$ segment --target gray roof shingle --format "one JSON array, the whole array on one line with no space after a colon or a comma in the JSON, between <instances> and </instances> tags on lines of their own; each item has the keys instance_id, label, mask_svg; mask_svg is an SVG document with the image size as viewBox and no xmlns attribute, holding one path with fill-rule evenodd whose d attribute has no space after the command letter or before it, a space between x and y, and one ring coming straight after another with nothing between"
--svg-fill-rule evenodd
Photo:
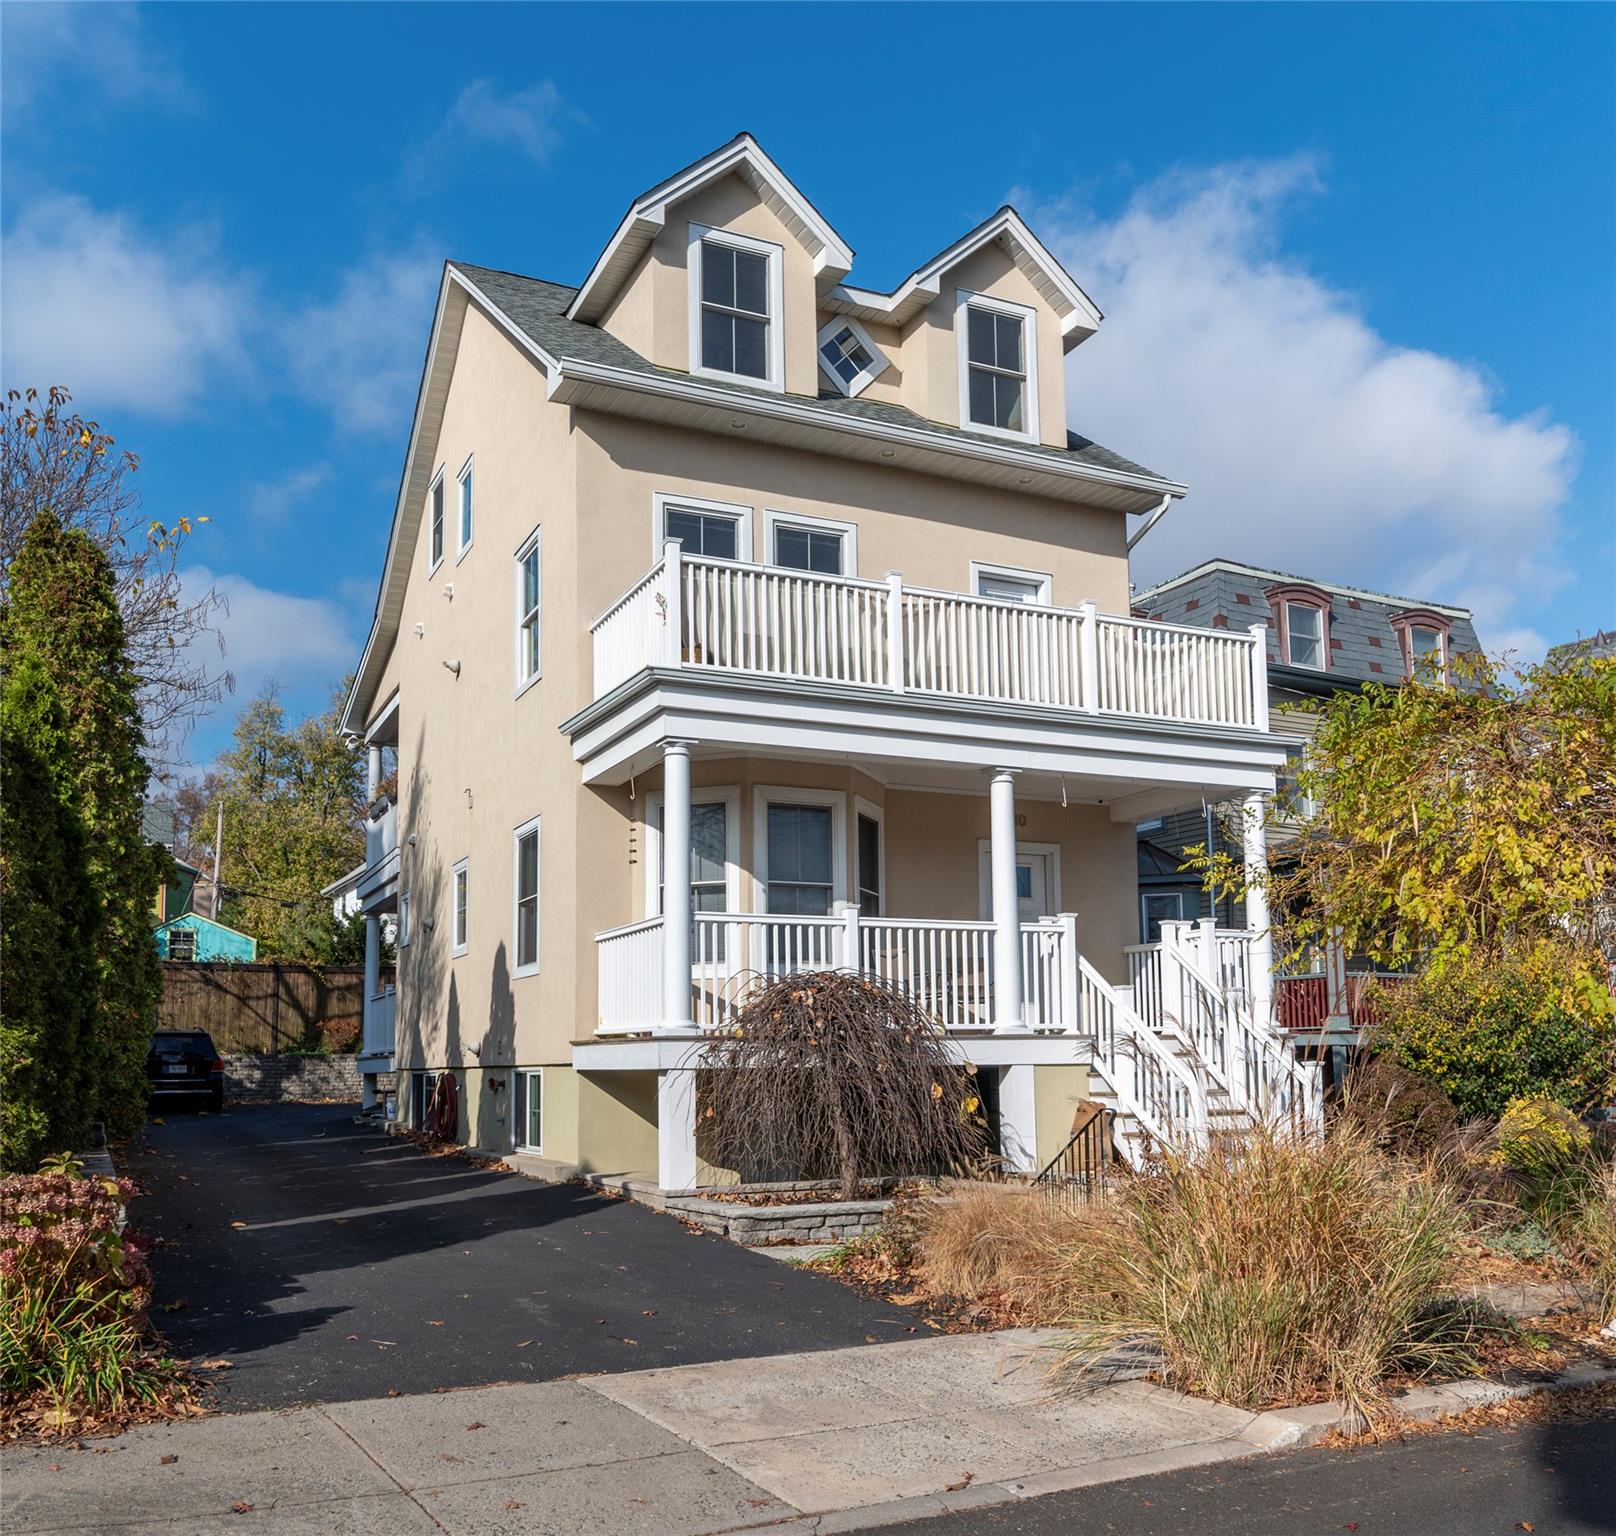
<instances>
[{"instance_id":1,"label":"gray roof shingle","mask_svg":"<svg viewBox=\"0 0 1616 1536\"><path fill-rule=\"evenodd\" d=\"M454 260L451 264L539 346L558 358L566 357L672 379L688 379L688 374L655 365L614 336L596 326L569 319L565 312L578 290L572 287ZM864 399L850 399L827 390L811 403L828 414L859 418L999 446L1002 440L930 420L902 406ZM1066 450L1037 444L1017 444L1023 451L1165 482L1167 478L1075 433L1069 432ZM777 399L772 391L727 383L723 387L738 393Z\"/></svg>"}]
</instances>

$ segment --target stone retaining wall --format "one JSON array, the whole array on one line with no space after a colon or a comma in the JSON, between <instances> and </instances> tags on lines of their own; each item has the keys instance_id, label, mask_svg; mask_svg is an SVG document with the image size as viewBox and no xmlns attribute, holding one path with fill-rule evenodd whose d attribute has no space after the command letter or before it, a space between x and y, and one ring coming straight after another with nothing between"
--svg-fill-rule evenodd
<instances>
[{"instance_id":1,"label":"stone retaining wall","mask_svg":"<svg viewBox=\"0 0 1616 1536\"><path fill-rule=\"evenodd\" d=\"M877 1232L893 1203L885 1197L851 1202L832 1200L816 1203L783 1203L779 1205L759 1205L708 1198L698 1191L663 1195L663 1208L746 1247L801 1243L843 1243ZM833 1186L817 1182L748 1185L738 1187L750 1194L828 1190Z\"/></svg>"},{"instance_id":2,"label":"stone retaining wall","mask_svg":"<svg viewBox=\"0 0 1616 1536\"><path fill-rule=\"evenodd\" d=\"M328 1100L357 1102L360 1098L360 1080L356 1055L305 1056L272 1054L232 1054L224 1056L226 1100L241 1103L305 1102ZM392 1088L392 1074L379 1074L378 1089Z\"/></svg>"}]
</instances>

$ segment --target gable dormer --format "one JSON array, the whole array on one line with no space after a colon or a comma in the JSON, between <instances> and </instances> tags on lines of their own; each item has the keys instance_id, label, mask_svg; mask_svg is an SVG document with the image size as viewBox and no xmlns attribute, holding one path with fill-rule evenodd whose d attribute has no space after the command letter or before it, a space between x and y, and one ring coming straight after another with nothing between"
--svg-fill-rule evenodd
<instances>
[{"instance_id":1,"label":"gable dormer","mask_svg":"<svg viewBox=\"0 0 1616 1536\"><path fill-rule=\"evenodd\" d=\"M810 396L819 394L815 339L821 298L851 270L853 252L749 134L744 134L637 198L567 311L571 318L598 324L655 364L723 382Z\"/></svg>"},{"instance_id":2,"label":"gable dormer","mask_svg":"<svg viewBox=\"0 0 1616 1536\"><path fill-rule=\"evenodd\" d=\"M854 253L824 217L747 133L636 198L568 309L569 318L597 325L658 366L720 383L807 397L842 396L901 406L928 421L1011 442L1067 448L1064 356L1100 325L1100 311L1011 207L1002 209L884 293L846 284Z\"/></svg>"}]
</instances>

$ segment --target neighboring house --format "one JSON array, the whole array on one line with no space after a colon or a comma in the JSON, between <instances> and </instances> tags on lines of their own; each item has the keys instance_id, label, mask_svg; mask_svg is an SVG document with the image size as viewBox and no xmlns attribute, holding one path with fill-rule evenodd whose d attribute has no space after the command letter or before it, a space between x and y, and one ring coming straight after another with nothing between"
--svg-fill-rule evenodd
<instances>
[{"instance_id":1,"label":"neighboring house","mask_svg":"<svg viewBox=\"0 0 1616 1536\"><path fill-rule=\"evenodd\" d=\"M397 793L375 799L358 889L374 960L385 914L398 917L398 991L367 1008L364 1074L398 1068L401 1118L417 1125L440 1072L457 1075L462 1139L553 1171L643 1171L670 1189L727 1177L703 1159L692 1088L702 1031L727 1027L755 977L822 965L856 966L910 986L935 1013L979 1076L1007 1160L1029 1170L1061 1149L1081 1099L1112 1104L1126 1149L1210 1099L1255 1104L1225 1064L1261 1058L1265 1094L1302 1095L1317 1085L1269 1028L1262 930L1219 940L1218 957L1250 984L1238 1001L1209 995L1199 1030L1219 1056L1192 1066L1160 1037L1162 988L1131 991L1128 949L1139 933L1136 821L1272 790L1286 747L1268 728L1265 646L1245 627L1211 635L1129 616L1128 520L1162 510L1186 488L1067 429L1067 357L1101 326L1101 312L1011 208L1001 209L884 293L852 281L852 249L752 138L745 134L637 197L578 287L450 261L442 278L372 625L343 717L369 744L374 795L385 749L397 750ZM1188 995L1214 959L1186 930L1157 959Z\"/></svg>"},{"instance_id":2,"label":"neighboring house","mask_svg":"<svg viewBox=\"0 0 1616 1536\"><path fill-rule=\"evenodd\" d=\"M1288 762L1280 777L1279 793L1287 802L1297 797L1295 774L1303 759L1315 717L1285 708L1375 682L1393 684L1406 680L1421 666L1446 675L1451 658L1481 650L1468 609L1294 576L1228 559L1212 559L1135 595L1132 612L1152 621L1243 632L1256 623L1266 631L1270 729L1285 741ZM1221 901L1215 914L1196 875L1181 870L1186 850L1197 845L1243 857L1243 837L1229 830L1239 817L1210 801L1205 806L1139 823L1140 942L1154 942L1161 922L1215 916L1220 925L1243 926L1245 918L1240 902ZM1281 1021L1303 1032L1326 1029L1336 1043L1345 1044L1356 1035L1352 976L1362 969L1346 956L1323 958L1316 972L1281 981L1277 989ZM1283 823L1271 830L1269 857L1282 858L1286 833Z\"/></svg>"},{"instance_id":3,"label":"neighboring house","mask_svg":"<svg viewBox=\"0 0 1616 1536\"><path fill-rule=\"evenodd\" d=\"M1608 631L1601 630L1594 635L1554 646L1548 650L1545 660L1547 666L1562 667L1578 662L1616 659L1616 630Z\"/></svg>"},{"instance_id":4,"label":"neighboring house","mask_svg":"<svg viewBox=\"0 0 1616 1536\"><path fill-rule=\"evenodd\" d=\"M333 916L340 921L361 912L364 905L359 894L359 887L368 866L362 862L337 880L322 888L320 895L330 902ZM397 945L397 914L388 914L382 917L381 931L386 943Z\"/></svg>"},{"instance_id":5,"label":"neighboring house","mask_svg":"<svg viewBox=\"0 0 1616 1536\"><path fill-rule=\"evenodd\" d=\"M158 926L153 933L160 958L177 961L250 963L256 959L257 939L199 914L188 912Z\"/></svg>"}]
</instances>

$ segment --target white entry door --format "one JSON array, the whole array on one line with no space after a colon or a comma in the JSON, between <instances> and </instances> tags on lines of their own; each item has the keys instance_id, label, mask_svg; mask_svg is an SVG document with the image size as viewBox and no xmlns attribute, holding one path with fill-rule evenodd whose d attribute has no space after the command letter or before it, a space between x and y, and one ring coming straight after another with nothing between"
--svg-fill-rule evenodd
<instances>
[{"instance_id":1,"label":"white entry door","mask_svg":"<svg viewBox=\"0 0 1616 1536\"><path fill-rule=\"evenodd\" d=\"M1059 900L1056 853L1035 846L1018 845L1016 870L1018 917L1027 923L1057 914ZM984 838L979 845L979 868L981 915L983 919L991 919L991 853L988 841Z\"/></svg>"},{"instance_id":2,"label":"white entry door","mask_svg":"<svg viewBox=\"0 0 1616 1536\"><path fill-rule=\"evenodd\" d=\"M1019 856L1017 862L1017 882L1018 914L1021 921L1030 922L1052 914L1053 910L1048 901L1048 862L1045 855Z\"/></svg>"}]
</instances>

